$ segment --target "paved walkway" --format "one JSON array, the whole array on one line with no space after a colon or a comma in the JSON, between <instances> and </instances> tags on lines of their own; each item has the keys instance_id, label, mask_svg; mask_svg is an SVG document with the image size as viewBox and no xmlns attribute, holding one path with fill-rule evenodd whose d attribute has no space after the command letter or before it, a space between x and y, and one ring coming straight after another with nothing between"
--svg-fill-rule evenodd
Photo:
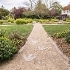
<instances>
[{"instance_id":1,"label":"paved walkway","mask_svg":"<svg viewBox=\"0 0 70 70\"><path fill-rule=\"evenodd\" d=\"M22 48L19 52L15 57L14 59L4 64L0 65L0 70L70 70L70 68L68 64L68 60L65 59L68 59L64 57L58 50L56 45L53 41L47 34L43 28L41 24L37 23L38 24L34 24L34 26L33 30L30 35L26 44Z\"/></svg>"}]
</instances>

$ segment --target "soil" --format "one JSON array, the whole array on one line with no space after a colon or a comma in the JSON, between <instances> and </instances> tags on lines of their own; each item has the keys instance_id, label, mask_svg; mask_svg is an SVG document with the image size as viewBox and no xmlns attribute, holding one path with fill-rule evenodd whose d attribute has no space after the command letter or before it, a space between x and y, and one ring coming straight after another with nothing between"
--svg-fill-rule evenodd
<instances>
[{"instance_id":1,"label":"soil","mask_svg":"<svg viewBox=\"0 0 70 70\"><path fill-rule=\"evenodd\" d=\"M54 38L53 36L53 39L56 43L57 44L59 49L69 58L70 58L70 44L65 41L65 38Z\"/></svg>"}]
</instances>

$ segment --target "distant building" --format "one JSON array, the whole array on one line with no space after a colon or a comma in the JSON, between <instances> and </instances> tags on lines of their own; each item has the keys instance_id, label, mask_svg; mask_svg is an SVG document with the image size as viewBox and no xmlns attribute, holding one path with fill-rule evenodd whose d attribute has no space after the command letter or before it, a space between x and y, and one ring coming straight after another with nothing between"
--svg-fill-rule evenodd
<instances>
[{"instance_id":1,"label":"distant building","mask_svg":"<svg viewBox=\"0 0 70 70\"><path fill-rule=\"evenodd\" d=\"M66 19L64 18L70 17L70 4L66 6L65 6L62 11L61 15L61 19Z\"/></svg>"}]
</instances>

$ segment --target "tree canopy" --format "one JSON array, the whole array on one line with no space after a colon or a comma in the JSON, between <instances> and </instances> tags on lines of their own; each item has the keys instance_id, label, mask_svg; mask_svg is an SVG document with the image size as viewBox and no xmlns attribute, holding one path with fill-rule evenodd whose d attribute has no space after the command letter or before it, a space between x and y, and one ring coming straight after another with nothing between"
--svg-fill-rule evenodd
<instances>
[{"instance_id":1,"label":"tree canopy","mask_svg":"<svg viewBox=\"0 0 70 70\"><path fill-rule=\"evenodd\" d=\"M2 19L8 15L9 15L9 12L6 8L5 10L2 6L2 8L0 8L0 19Z\"/></svg>"}]
</instances>

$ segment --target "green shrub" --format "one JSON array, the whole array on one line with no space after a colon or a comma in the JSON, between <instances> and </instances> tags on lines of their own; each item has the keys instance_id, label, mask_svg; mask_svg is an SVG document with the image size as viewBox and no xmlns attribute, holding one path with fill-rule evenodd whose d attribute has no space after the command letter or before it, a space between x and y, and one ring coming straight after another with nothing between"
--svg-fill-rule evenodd
<instances>
[{"instance_id":1,"label":"green shrub","mask_svg":"<svg viewBox=\"0 0 70 70\"><path fill-rule=\"evenodd\" d=\"M65 37L65 36L67 33L66 29L65 31L59 33L55 33L54 36L57 38L61 38Z\"/></svg>"},{"instance_id":2,"label":"green shrub","mask_svg":"<svg viewBox=\"0 0 70 70\"><path fill-rule=\"evenodd\" d=\"M8 22L14 23L15 20L11 18L10 19L9 17Z\"/></svg>"},{"instance_id":3,"label":"green shrub","mask_svg":"<svg viewBox=\"0 0 70 70\"><path fill-rule=\"evenodd\" d=\"M33 21L39 22L39 19L33 19Z\"/></svg>"},{"instance_id":4,"label":"green shrub","mask_svg":"<svg viewBox=\"0 0 70 70\"><path fill-rule=\"evenodd\" d=\"M46 23L50 21L47 19L48 20L44 19L40 19L39 22L44 23Z\"/></svg>"},{"instance_id":5,"label":"green shrub","mask_svg":"<svg viewBox=\"0 0 70 70\"><path fill-rule=\"evenodd\" d=\"M23 24L32 23L32 19L18 19L14 22L17 24Z\"/></svg>"},{"instance_id":6,"label":"green shrub","mask_svg":"<svg viewBox=\"0 0 70 70\"><path fill-rule=\"evenodd\" d=\"M51 22L58 22L60 20L56 19L51 19Z\"/></svg>"},{"instance_id":7,"label":"green shrub","mask_svg":"<svg viewBox=\"0 0 70 70\"><path fill-rule=\"evenodd\" d=\"M6 20L0 20L0 24L3 24L5 21Z\"/></svg>"},{"instance_id":8,"label":"green shrub","mask_svg":"<svg viewBox=\"0 0 70 70\"><path fill-rule=\"evenodd\" d=\"M65 37L67 42L70 43L70 32L69 30Z\"/></svg>"},{"instance_id":9,"label":"green shrub","mask_svg":"<svg viewBox=\"0 0 70 70\"><path fill-rule=\"evenodd\" d=\"M20 49L19 45L22 46L25 44L26 40L26 39L23 38L19 33L15 32L11 34L9 38L17 47L19 49Z\"/></svg>"},{"instance_id":10,"label":"green shrub","mask_svg":"<svg viewBox=\"0 0 70 70\"><path fill-rule=\"evenodd\" d=\"M66 22L70 22L70 19L68 18L67 17Z\"/></svg>"},{"instance_id":11,"label":"green shrub","mask_svg":"<svg viewBox=\"0 0 70 70\"><path fill-rule=\"evenodd\" d=\"M0 37L0 62L11 58L11 56L12 58L14 54L17 53L18 50L17 47L16 48L12 41L6 38L2 37Z\"/></svg>"}]
</instances>

